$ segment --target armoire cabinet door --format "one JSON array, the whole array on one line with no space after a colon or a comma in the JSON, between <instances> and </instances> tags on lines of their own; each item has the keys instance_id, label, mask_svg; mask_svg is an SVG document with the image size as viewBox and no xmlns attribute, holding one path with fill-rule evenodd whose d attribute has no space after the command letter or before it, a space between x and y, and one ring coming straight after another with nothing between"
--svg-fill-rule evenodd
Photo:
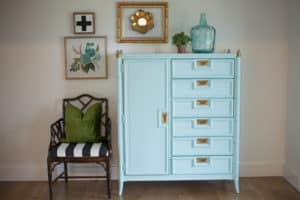
<instances>
[{"instance_id":1,"label":"armoire cabinet door","mask_svg":"<svg viewBox=\"0 0 300 200\"><path fill-rule=\"evenodd\" d=\"M168 139L169 115L168 111L169 85L169 65L167 60L145 60L131 59L123 61L123 68L124 114L125 166L125 173L128 175L162 175L168 173Z\"/></svg>"}]
</instances>

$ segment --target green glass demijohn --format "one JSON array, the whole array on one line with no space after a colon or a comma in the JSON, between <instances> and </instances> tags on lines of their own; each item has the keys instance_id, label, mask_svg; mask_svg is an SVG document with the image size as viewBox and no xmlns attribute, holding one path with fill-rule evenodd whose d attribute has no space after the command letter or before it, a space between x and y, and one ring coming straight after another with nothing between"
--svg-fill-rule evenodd
<instances>
[{"instance_id":1,"label":"green glass demijohn","mask_svg":"<svg viewBox=\"0 0 300 200\"><path fill-rule=\"evenodd\" d=\"M201 13L200 21L199 25L197 25L192 28L190 33L191 37L192 45L192 49L193 53L210 53L214 52L215 41L216 31L214 27L210 25L208 25L206 19L206 15L205 13Z\"/></svg>"}]
</instances>

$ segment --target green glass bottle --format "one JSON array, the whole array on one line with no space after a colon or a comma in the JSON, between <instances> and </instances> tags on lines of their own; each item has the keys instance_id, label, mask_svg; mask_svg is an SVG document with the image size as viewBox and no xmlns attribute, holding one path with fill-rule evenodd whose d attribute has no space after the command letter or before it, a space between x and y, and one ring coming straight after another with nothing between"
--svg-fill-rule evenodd
<instances>
[{"instance_id":1,"label":"green glass bottle","mask_svg":"<svg viewBox=\"0 0 300 200\"><path fill-rule=\"evenodd\" d=\"M216 35L216 31L214 27L210 25L208 25L206 19L206 15L205 13L201 13L200 21L199 25L197 25L192 28L190 33L192 42L192 51L195 53L210 53L214 52L215 40Z\"/></svg>"}]
</instances>

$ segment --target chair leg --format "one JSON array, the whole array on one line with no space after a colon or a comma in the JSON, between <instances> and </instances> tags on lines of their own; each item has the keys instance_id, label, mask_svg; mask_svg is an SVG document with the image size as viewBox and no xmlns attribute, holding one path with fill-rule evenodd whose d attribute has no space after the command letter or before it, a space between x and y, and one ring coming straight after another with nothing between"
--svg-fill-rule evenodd
<instances>
[{"instance_id":1,"label":"chair leg","mask_svg":"<svg viewBox=\"0 0 300 200\"><path fill-rule=\"evenodd\" d=\"M64 162L64 174L65 178L63 179L65 179L65 183L68 183L68 169L67 162Z\"/></svg>"},{"instance_id":2,"label":"chair leg","mask_svg":"<svg viewBox=\"0 0 300 200\"><path fill-rule=\"evenodd\" d=\"M107 181L107 185L108 197L110 200L111 196L111 182L110 177L111 179L110 174L110 161L109 158L106 162L106 167Z\"/></svg>"},{"instance_id":3,"label":"chair leg","mask_svg":"<svg viewBox=\"0 0 300 200\"><path fill-rule=\"evenodd\" d=\"M51 162L47 161L48 176L48 180L49 190L49 194L50 200L54 199L53 198L52 191L52 175L51 166Z\"/></svg>"}]
</instances>

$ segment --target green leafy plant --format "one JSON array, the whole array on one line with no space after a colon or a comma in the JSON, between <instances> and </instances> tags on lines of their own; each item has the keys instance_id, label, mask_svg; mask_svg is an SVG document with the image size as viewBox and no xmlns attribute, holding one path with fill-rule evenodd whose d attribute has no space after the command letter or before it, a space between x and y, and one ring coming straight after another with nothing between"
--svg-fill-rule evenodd
<instances>
[{"instance_id":1,"label":"green leafy plant","mask_svg":"<svg viewBox=\"0 0 300 200\"><path fill-rule=\"evenodd\" d=\"M176 46L178 47L182 45L186 46L191 40L190 36L184 33L185 32L179 32L181 33L177 33L173 35L172 39L172 43Z\"/></svg>"}]
</instances>

